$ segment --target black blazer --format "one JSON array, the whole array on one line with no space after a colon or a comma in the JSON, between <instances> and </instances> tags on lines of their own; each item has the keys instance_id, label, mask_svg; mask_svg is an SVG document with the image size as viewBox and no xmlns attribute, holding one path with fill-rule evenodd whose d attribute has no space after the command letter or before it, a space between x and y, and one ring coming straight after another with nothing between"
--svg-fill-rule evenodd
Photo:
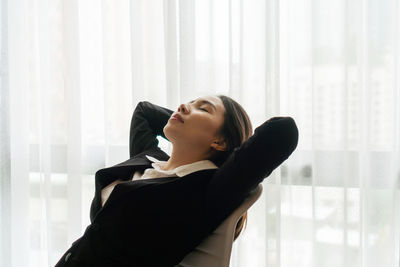
<instances>
[{"instance_id":1,"label":"black blazer","mask_svg":"<svg viewBox=\"0 0 400 267\"><path fill-rule=\"evenodd\" d=\"M82 237L75 241L55 266L104 266L164 267L176 265L224 220L233 210L239 206L248 193L260 183L294 151L298 141L298 130L293 119L289 117L273 117L254 130L254 135L234 151L220 168L197 171L182 177L168 177L129 181L135 170L143 171L147 168L151 168L151 162L144 156L149 155L160 160L168 160L169 156L158 147L157 135L165 136L162 131L173 111L144 101L138 104L132 116L130 134L130 159L114 166L98 170L95 175L95 195L91 205L90 215L91 223L86 229ZM103 207L101 207L101 189L117 179L125 180L128 182L117 184Z\"/></svg>"}]
</instances>

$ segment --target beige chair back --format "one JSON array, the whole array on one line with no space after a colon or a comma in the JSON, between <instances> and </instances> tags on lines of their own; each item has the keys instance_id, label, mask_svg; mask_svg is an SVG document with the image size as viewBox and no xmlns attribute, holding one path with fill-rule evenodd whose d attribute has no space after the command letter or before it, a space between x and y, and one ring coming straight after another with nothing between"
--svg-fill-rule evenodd
<instances>
[{"instance_id":1,"label":"beige chair back","mask_svg":"<svg viewBox=\"0 0 400 267\"><path fill-rule=\"evenodd\" d=\"M211 235L206 238L175 267L229 267L231 253L236 225L241 216L253 205L260 196L262 192L262 186L260 183L246 198L240 206L227 218L221 223Z\"/></svg>"}]
</instances>

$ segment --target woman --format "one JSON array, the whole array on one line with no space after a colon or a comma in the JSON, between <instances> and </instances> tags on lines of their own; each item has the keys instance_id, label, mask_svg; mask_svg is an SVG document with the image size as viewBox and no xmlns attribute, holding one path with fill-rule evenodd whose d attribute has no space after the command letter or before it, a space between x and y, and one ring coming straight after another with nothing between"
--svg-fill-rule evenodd
<instances>
[{"instance_id":1,"label":"woman","mask_svg":"<svg viewBox=\"0 0 400 267\"><path fill-rule=\"evenodd\" d=\"M140 102L133 113L130 132L130 159L114 166L97 171L95 177L95 193L90 212L91 225L87 227L83 236L74 242L55 266L124 266L153 267L175 266L224 220L234 209L238 207L249 192L253 189L291 154L297 145L298 139L298 131L294 120L289 117L275 117L268 120L256 129L253 136L250 121L245 111L237 102L224 95L202 97L179 106L176 112L147 102ZM161 135L172 143L172 151L170 157L158 147L157 135ZM243 222L237 228L239 234Z\"/></svg>"}]
</instances>

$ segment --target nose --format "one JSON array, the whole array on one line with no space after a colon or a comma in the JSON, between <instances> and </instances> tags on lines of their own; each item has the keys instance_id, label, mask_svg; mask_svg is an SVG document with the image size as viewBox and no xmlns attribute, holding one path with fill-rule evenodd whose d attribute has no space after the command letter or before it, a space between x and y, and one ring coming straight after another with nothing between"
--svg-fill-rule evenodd
<instances>
[{"instance_id":1,"label":"nose","mask_svg":"<svg viewBox=\"0 0 400 267\"><path fill-rule=\"evenodd\" d=\"M181 104L178 108L178 112L187 113L189 111L188 107L184 104Z\"/></svg>"}]
</instances>

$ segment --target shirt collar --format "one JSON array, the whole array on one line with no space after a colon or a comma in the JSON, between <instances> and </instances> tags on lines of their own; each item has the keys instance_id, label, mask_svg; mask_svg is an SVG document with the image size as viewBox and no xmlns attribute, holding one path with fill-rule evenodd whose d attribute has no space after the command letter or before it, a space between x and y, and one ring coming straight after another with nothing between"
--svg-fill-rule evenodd
<instances>
[{"instance_id":1,"label":"shirt collar","mask_svg":"<svg viewBox=\"0 0 400 267\"><path fill-rule=\"evenodd\" d=\"M168 161L161 161L153 157L146 155L146 156L149 160L153 162L152 164L153 168L160 172L170 175L175 174L180 177L187 175L194 172L206 169L216 169L218 168L212 161L208 160L203 160L188 164L180 166L171 170L163 170L162 168L166 163Z\"/></svg>"}]
</instances>

